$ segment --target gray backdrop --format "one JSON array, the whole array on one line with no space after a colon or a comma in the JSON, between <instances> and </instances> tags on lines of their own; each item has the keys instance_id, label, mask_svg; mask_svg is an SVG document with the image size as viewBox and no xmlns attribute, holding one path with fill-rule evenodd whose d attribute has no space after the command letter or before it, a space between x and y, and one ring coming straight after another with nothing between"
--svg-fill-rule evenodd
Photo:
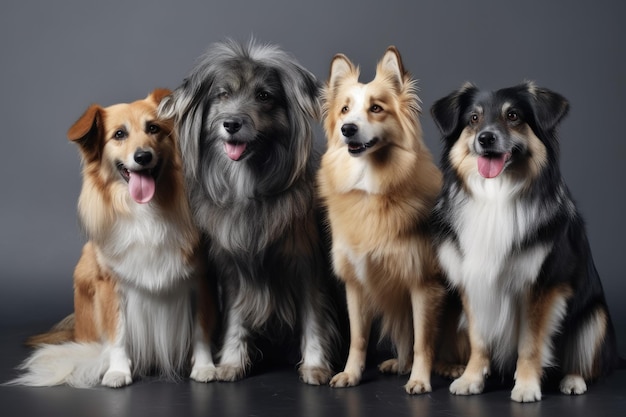
<instances>
[{"instance_id":1,"label":"gray backdrop","mask_svg":"<svg viewBox=\"0 0 626 417\"><path fill-rule=\"evenodd\" d=\"M317 0L302 4L293 0L164 1L8 0L0 7L0 112L2 131L0 174L0 326L14 326L31 322L52 323L72 309L72 272L83 242L76 220L76 202L80 186L80 165L76 147L66 140L66 131L92 101L105 105L142 98L155 87L176 87L208 44L229 37L246 41L252 34L260 40L278 43L321 79L326 80L330 59L340 51L361 65L364 78L371 79L375 63L389 44L398 46L407 67L420 82L425 139L438 160L440 154L439 137L428 112L431 103L469 80L483 88L496 89L529 79L562 93L571 101L571 113L561 127L563 172L587 222L589 235L623 348L626 307L622 260L626 231L623 163L626 149L623 127L626 98L625 32L626 4L622 1L434 1Z\"/></svg>"}]
</instances>

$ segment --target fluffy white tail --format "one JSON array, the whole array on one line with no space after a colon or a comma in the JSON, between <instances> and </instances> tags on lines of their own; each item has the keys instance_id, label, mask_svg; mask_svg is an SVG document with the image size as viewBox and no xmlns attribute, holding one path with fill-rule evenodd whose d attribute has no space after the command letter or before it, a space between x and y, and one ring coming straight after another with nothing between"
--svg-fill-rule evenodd
<instances>
[{"instance_id":1,"label":"fluffy white tail","mask_svg":"<svg viewBox=\"0 0 626 417\"><path fill-rule=\"evenodd\" d=\"M65 384L79 388L89 388L99 384L103 375L109 366L109 355L104 345L99 343L83 343L70 342L57 345L47 344L38 346L31 356L17 368L25 373L8 382L7 385L50 386Z\"/></svg>"}]
</instances>

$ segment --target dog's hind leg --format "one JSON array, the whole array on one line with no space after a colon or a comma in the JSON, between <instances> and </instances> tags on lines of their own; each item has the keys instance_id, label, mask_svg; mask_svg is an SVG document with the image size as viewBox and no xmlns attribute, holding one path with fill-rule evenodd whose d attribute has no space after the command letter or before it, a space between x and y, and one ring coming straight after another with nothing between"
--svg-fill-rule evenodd
<instances>
[{"instance_id":1,"label":"dog's hind leg","mask_svg":"<svg viewBox=\"0 0 626 417\"><path fill-rule=\"evenodd\" d=\"M515 384L511 394L511 399L518 402L532 402L541 400L541 385L542 367L552 363L552 338L559 329L563 318L566 312L569 290L561 288L556 288L544 293L529 293L522 309L522 316L518 349L518 357L515 374Z\"/></svg>"},{"instance_id":2,"label":"dog's hind leg","mask_svg":"<svg viewBox=\"0 0 626 417\"><path fill-rule=\"evenodd\" d=\"M585 320L580 320L575 329L572 336L566 341L566 348L564 362L562 367L566 375L560 382L560 391L567 395L579 395L585 393L587 389L586 380L591 380L600 376L602 367L601 362L611 359L603 356L603 349L607 348L606 344L611 342L607 336L609 325L608 313L604 307L599 307L594 309Z\"/></svg>"}]
</instances>

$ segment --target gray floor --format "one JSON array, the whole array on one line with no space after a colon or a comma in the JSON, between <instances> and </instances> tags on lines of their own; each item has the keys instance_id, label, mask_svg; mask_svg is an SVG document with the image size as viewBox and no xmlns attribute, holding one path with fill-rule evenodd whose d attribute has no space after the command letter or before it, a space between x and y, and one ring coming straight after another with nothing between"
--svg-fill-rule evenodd
<instances>
[{"instance_id":1,"label":"gray floor","mask_svg":"<svg viewBox=\"0 0 626 417\"><path fill-rule=\"evenodd\" d=\"M460 397L450 395L447 389L449 381L434 377L432 394L420 396L408 396L403 389L406 377L382 376L373 368L367 368L362 385L347 389L333 389L327 386L313 387L299 382L295 370L290 367L277 367L257 372L241 382L201 384L189 381L170 383L152 380L141 381L122 389L97 388L88 390L81 390L68 387L40 388L14 387L0 386L0 415L4 417L23 416L67 417L76 416L102 417L113 416L153 417L166 416L284 416L325 417L346 416L355 417L392 416L539 416L562 417L587 416L626 416L626 370L618 370L610 377L590 385L588 393L577 397L565 396L553 391L544 391L544 399L540 403L518 404L509 400L510 381L489 380L485 392L480 396ZM25 358L29 350L21 345L24 338L33 333L46 328L45 324L40 326L5 329L0 332L0 380L5 381L14 375L14 367Z\"/></svg>"}]
</instances>

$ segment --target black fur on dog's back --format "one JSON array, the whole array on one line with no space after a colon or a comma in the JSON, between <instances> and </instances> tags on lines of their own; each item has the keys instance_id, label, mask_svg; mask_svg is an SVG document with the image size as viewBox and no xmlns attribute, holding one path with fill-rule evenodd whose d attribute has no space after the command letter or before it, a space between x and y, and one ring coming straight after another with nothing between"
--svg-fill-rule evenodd
<instances>
[{"instance_id":1,"label":"black fur on dog's back","mask_svg":"<svg viewBox=\"0 0 626 417\"><path fill-rule=\"evenodd\" d=\"M512 149L512 156L502 174L513 184L520 185L515 205L528 219L519 240L512 242L511 256L540 244L549 244L551 248L543 261L530 290L533 294L543 294L552 289L564 288L563 294L568 294L565 314L552 341L552 350L559 373L580 373L587 379L593 379L608 373L618 365L618 358L615 334L600 280L592 256L583 221L564 181L559 168L559 145L556 132L557 125L568 113L569 105L565 98L550 90L537 87L532 83L525 83L513 87L485 93L469 83L433 104L431 113L443 136L444 149L442 153L441 165L444 176L444 185L434 212L437 246L451 242L462 252L459 235L463 226L458 224L459 215L473 197L472 186L468 185L469 178L477 178L478 173L460 170L452 155L457 149L459 139L469 127L472 110L476 106L485 112L484 118L495 126L502 122L495 116L507 103L512 104L521 120L525 122L546 151L532 152L532 146ZM581 369L573 352L581 342L579 336L591 322L595 313L601 311L606 315L606 328L601 347L596 351L592 369ZM467 158L477 158L473 151L468 151Z\"/></svg>"}]
</instances>

